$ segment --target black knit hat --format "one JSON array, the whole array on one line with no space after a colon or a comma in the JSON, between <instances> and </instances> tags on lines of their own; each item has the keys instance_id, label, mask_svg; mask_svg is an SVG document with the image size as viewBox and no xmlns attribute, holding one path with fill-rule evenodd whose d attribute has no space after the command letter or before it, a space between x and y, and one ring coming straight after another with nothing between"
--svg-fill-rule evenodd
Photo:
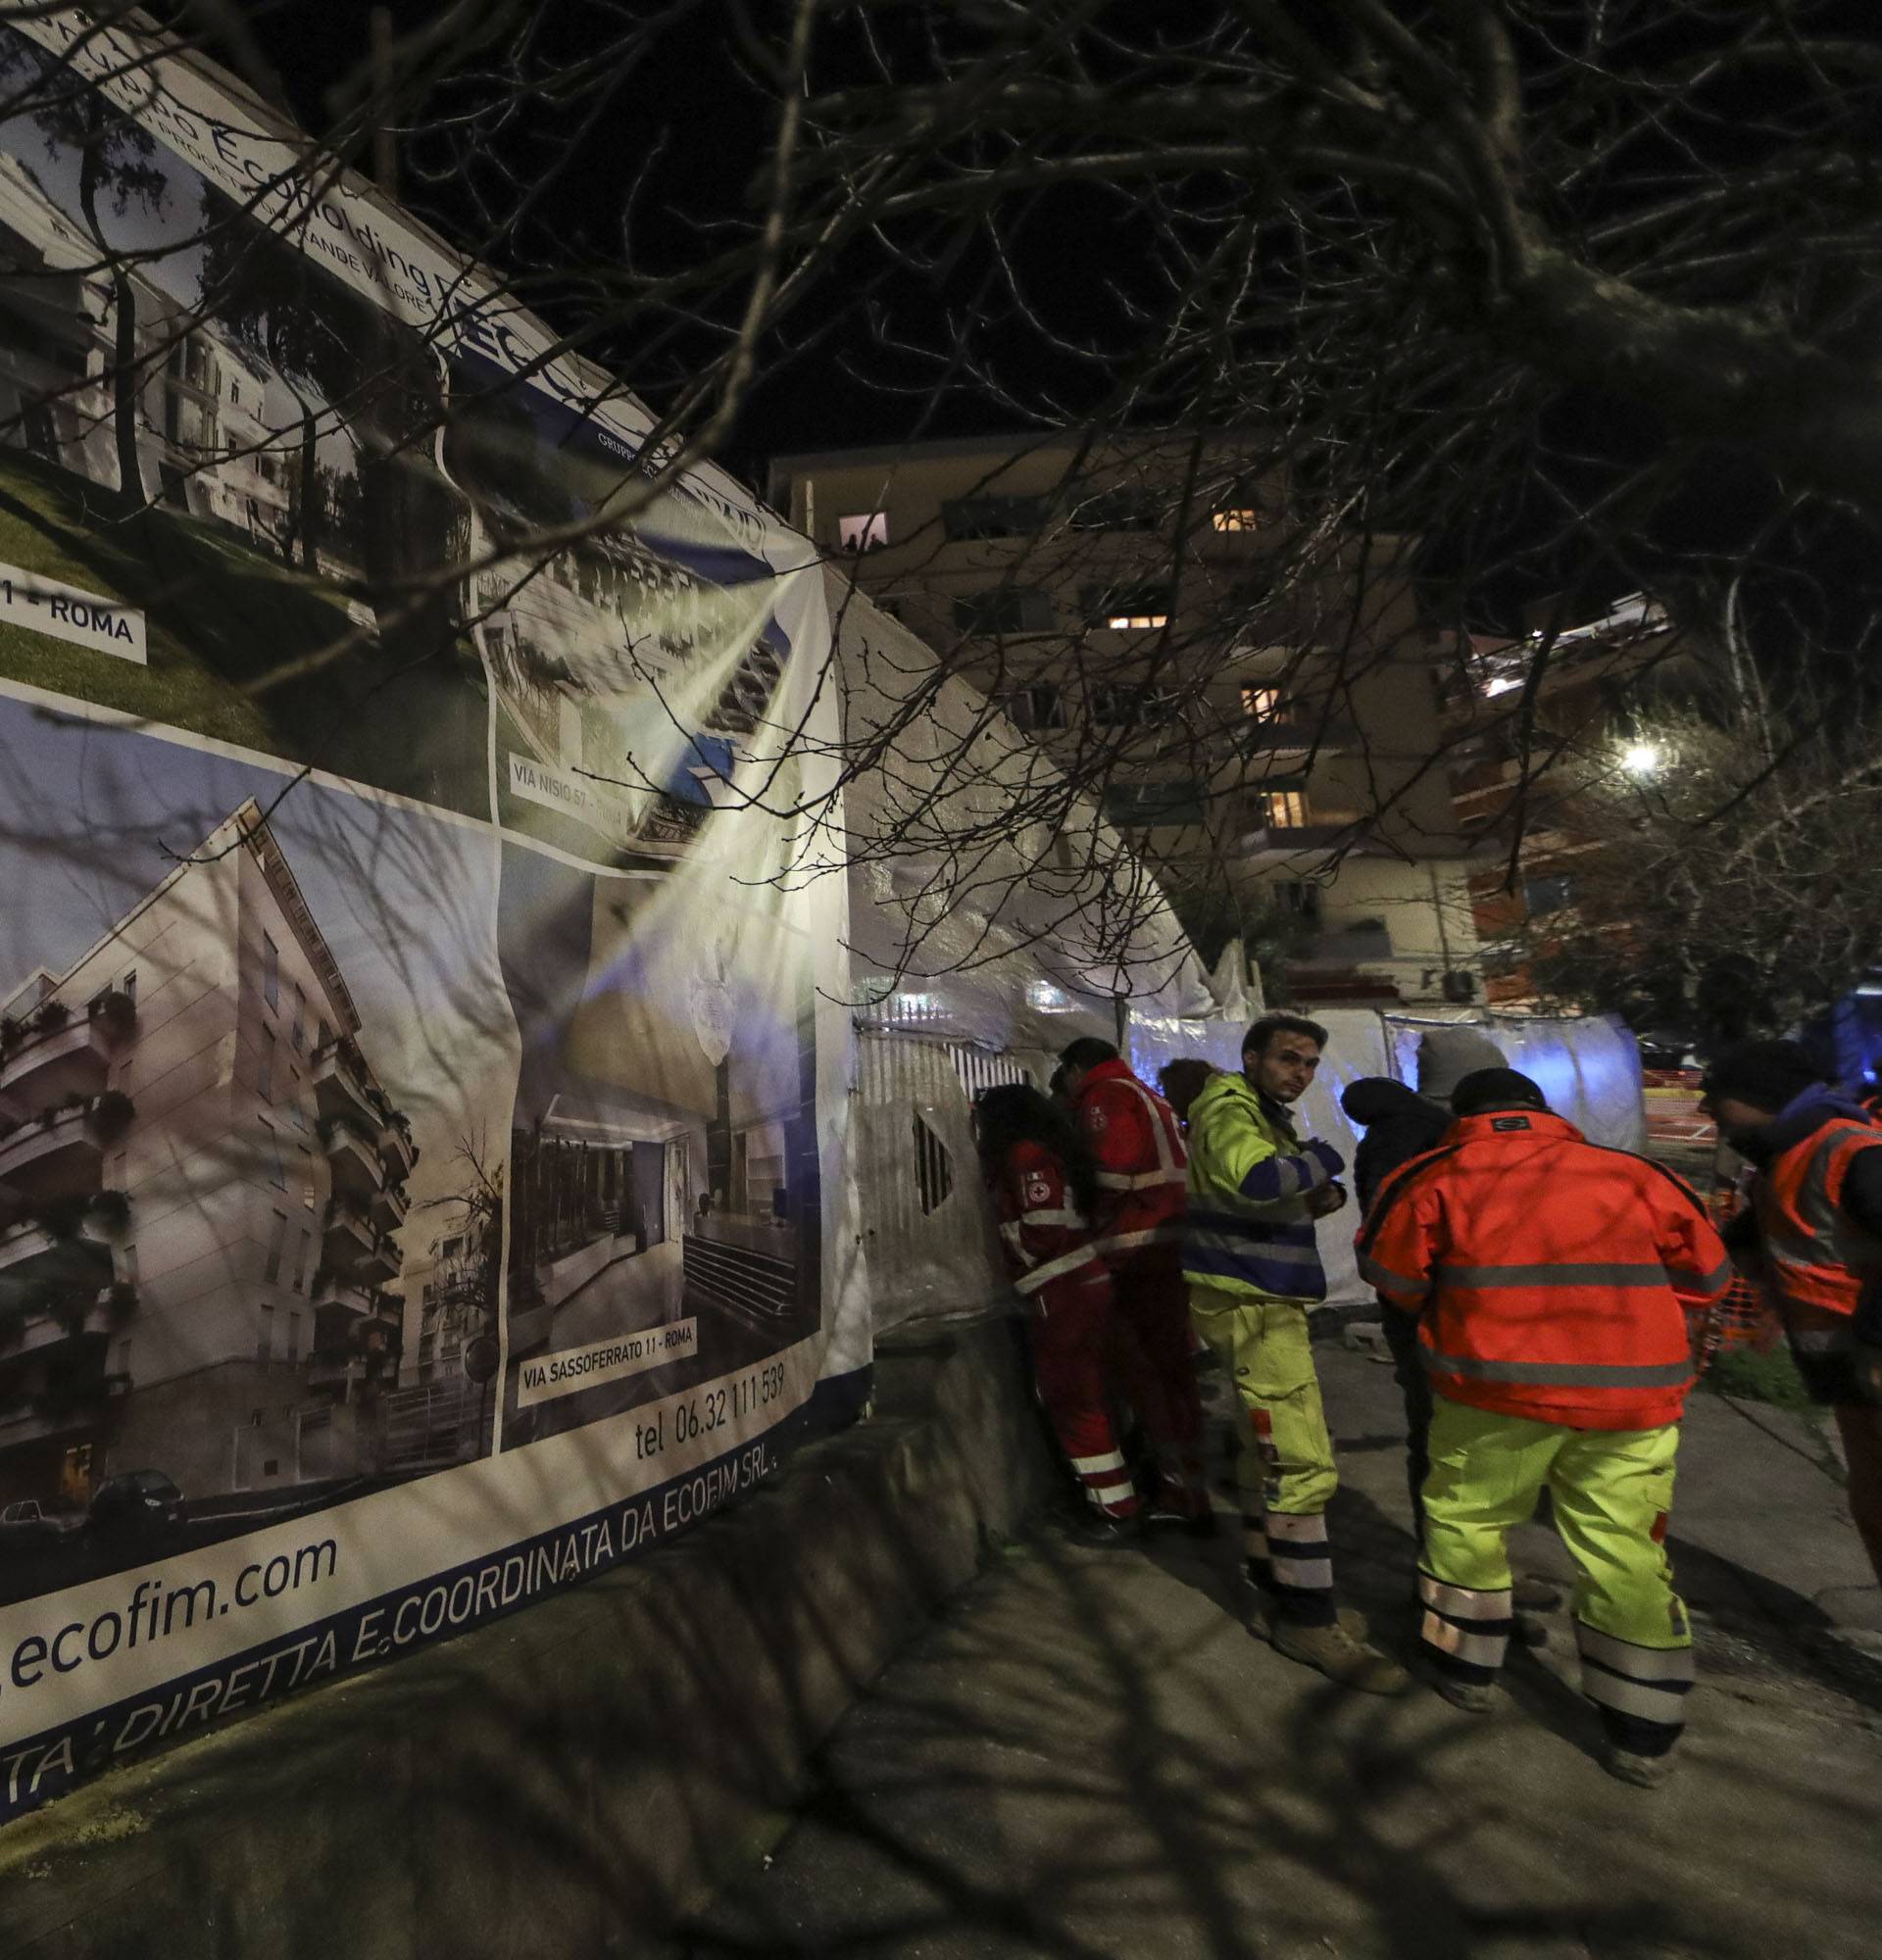
<instances>
[{"instance_id":1,"label":"black knit hat","mask_svg":"<svg viewBox=\"0 0 1882 1960\"><path fill-rule=\"evenodd\" d=\"M1546 1097L1538 1085L1526 1075L1508 1067L1478 1069L1462 1078L1453 1092L1451 1103L1454 1113L1461 1117L1507 1109L1523 1109L1548 1113Z\"/></svg>"},{"instance_id":2,"label":"black knit hat","mask_svg":"<svg viewBox=\"0 0 1882 1960\"><path fill-rule=\"evenodd\" d=\"M1724 1096L1775 1114L1808 1089L1828 1079L1799 1043L1773 1040L1753 1040L1730 1049L1708 1066L1703 1081L1705 1095Z\"/></svg>"}]
</instances>

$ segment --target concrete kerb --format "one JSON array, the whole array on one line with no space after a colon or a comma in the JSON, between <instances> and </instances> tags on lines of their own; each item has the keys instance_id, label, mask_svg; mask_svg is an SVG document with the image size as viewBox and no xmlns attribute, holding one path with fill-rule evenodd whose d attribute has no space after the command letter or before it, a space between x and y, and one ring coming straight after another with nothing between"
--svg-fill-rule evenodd
<instances>
[{"instance_id":1,"label":"concrete kerb","mask_svg":"<svg viewBox=\"0 0 1882 1960\"><path fill-rule=\"evenodd\" d=\"M309 1692L104 1778L0 1833L0 1956L320 1956L395 1960L470 1953L581 1957L634 1950L763 1847L817 1746L862 1689L1036 1505L1055 1474L1030 1406L1012 1322L992 1316L885 1344L877 1358L875 1420L800 1450L777 1481L671 1545L573 1591L389 1669Z\"/></svg>"}]
</instances>

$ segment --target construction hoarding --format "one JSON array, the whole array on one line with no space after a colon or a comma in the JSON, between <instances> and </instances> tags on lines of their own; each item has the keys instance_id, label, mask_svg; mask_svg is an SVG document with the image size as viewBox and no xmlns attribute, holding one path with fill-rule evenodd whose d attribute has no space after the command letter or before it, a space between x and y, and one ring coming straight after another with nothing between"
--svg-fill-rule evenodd
<instances>
[{"instance_id":1,"label":"construction hoarding","mask_svg":"<svg viewBox=\"0 0 1882 1960\"><path fill-rule=\"evenodd\" d=\"M646 413L397 211L353 179L306 168L297 136L201 63L150 50L71 12L0 30L0 1810L44 1800L84 1771L291 1688L458 1632L647 1547L769 1473L787 1446L853 1396L869 1354L860 1268L841 1247L848 1045L845 880L812 861L831 698L824 588L797 540L715 471L654 484Z\"/></svg>"}]
</instances>

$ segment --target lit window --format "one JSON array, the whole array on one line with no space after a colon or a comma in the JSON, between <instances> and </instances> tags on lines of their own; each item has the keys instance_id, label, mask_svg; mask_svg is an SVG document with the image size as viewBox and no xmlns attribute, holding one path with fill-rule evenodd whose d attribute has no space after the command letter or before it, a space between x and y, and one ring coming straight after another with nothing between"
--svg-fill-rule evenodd
<instances>
[{"instance_id":1,"label":"lit window","mask_svg":"<svg viewBox=\"0 0 1882 1960\"><path fill-rule=\"evenodd\" d=\"M839 517L837 528L840 548L846 552L861 553L884 547L888 542L886 513L879 511Z\"/></svg>"},{"instance_id":2,"label":"lit window","mask_svg":"<svg viewBox=\"0 0 1882 1960\"><path fill-rule=\"evenodd\" d=\"M1265 826L1270 829L1280 830L1305 828L1308 821L1306 797L1300 790L1272 791L1263 797Z\"/></svg>"},{"instance_id":3,"label":"lit window","mask_svg":"<svg viewBox=\"0 0 1882 1960\"><path fill-rule=\"evenodd\" d=\"M1278 689L1243 687L1240 692L1244 715L1260 719L1276 719L1280 712L1280 694Z\"/></svg>"},{"instance_id":4,"label":"lit window","mask_svg":"<svg viewBox=\"0 0 1882 1960\"><path fill-rule=\"evenodd\" d=\"M1114 630L1152 630L1166 627L1171 610L1172 592L1167 586L1135 587L1087 589L1081 596L1085 617L1090 624Z\"/></svg>"},{"instance_id":5,"label":"lit window","mask_svg":"<svg viewBox=\"0 0 1882 1960\"><path fill-rule=\"evenodd\" d=\"M1214 511L1212 514L1212 525L1215 531L1223 533L1238 533L1256 530L1259 526L1260 513L1252 508L1228 508Z\"/></svg>"}]
</instances>

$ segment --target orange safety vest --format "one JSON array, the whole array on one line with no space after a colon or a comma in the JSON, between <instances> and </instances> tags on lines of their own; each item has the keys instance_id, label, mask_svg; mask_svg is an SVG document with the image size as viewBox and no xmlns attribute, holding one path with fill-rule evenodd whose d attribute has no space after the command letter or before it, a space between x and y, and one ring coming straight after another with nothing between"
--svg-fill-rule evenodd
<instances>
[{"instance_id":1,"label":"orange safety vest","mask_svg":"<svg viewBox=\"0 0 1882 1960\"><path fill-rule=\"evenodd\" d=\"M1187 1204L1187 1155L1178 1119L1166 1102L1140 1082L1121 1058L1092 1066L1080 1087L1075 1107L1097 1163L1099 1195L1099 1250L1111 1263L1126 1263L1153 1247L1178 1247Z\"/></svg>"},{"instance_id":2,"label":"orange safety vest","mask_svg":"<svg viewBox=\"0 0 1882 1960\"><path fill-rule=\"evenodd\" d=\"M1718 1297L1732 1278L1729 1258L1699 1199L1673 1175L1629 1153L1591 1145L1565 1120L1543 1112L1497 1111L1457 1121L1437 1151L1406 1166L1384 1186L1360 1235L1361 1273L1394 1304L1420 1314L1420 1343L1432 1389L1453 1401L1585 1431L1650 1429L1679 1420L1694 1374L1686 1308Z\"/></svg>"},{"instance_id":3,"label":"orange safety vest","mask_svg":"<svg viewBox=\"0 0 1882 1960\"><path fill-rule=\"evenodd\" d=\"M1866 1285L1882 1271L1882 1244L1849 1217L1840 1206L1843 1184L1854 1156L1863 1149L1882 1148L1882 1130L1853 1118L1834 1117L1782 1152L1756 1180L1753 1192L1766 1285L1777 1307L1793 1326L1839 1321L1854 1314Z\"/></svg>"}]
</instances>

